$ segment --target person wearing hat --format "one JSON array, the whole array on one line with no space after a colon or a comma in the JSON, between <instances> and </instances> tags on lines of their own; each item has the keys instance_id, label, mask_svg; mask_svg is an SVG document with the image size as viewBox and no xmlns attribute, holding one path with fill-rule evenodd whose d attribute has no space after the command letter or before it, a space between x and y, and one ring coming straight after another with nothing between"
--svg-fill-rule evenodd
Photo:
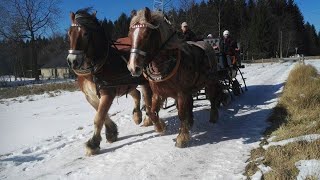
<instances>
[{"instance_id":1,"label":"person wearing hat","mask_svg":"<svg viewBox=\"0 0 320 180\"><path fill-rule=\"evenodd\" d=\"M223 32L223 36L220 41L220 51L222 54L222 56L225 60L225 67L232 67L232 66L234 63L231 57L235 57L236 55L237 43L231 38L230 33L228 30L226 30Z\"/></svg>"},{"instance_id":2,"label":"person wearing hat","mask_svg":"<svg viewBox=\"0 0 320 180\"><path fill-rule=\"evenodd\" d=\"M184 21L181 25L181 29L183 37L185 41L196 41L196 37L195 33L190 30L187 23L185 22Z\"/></svg>"}]
</instances>

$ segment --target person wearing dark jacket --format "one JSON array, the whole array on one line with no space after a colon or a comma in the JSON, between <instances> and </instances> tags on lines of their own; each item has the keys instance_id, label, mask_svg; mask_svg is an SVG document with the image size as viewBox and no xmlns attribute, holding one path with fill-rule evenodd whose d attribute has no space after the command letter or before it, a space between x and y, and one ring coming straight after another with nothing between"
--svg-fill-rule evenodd
<instances>
[{"instance_id":1,"label":"person wearing dark jacket","mask_svg":"<svg viewBox=\"0 0 320 180\"><path fill-rule=\"evenodd\" d=\"M195 33L190 30L187 23L185 22L184 21L181 25L182 34L185 41L196 41L196 37Z\"/></svg>"},{"instance_id":2,"label":"person wearing dark jacket","mask_svg":"<svg viewBox=\"0 0 320 180\"><path fill-rule=\"evenodd\" d=\"M224 58L225 67L232 67L232 66L234 63L231 57L235 57L236 55L237 45L236 41L233 40L230 36L230 34L228 30L225 30L223 33L223 37L220 41L220 52L222 53L222 57Z\"/></svg>"}]
</instances>

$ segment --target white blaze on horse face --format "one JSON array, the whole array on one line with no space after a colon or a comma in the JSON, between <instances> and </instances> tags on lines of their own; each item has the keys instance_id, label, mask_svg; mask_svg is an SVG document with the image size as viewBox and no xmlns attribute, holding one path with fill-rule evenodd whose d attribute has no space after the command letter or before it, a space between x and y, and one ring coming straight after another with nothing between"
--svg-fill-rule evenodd
<instances>
[{"instance_id":1,"label":"white blaze on horse face","mask_svg":"<svg viewBox=\"0 0 320 180\"><path fill-rule=\"evenodd\" d=\"M132 44L133 42L133 48L138 48L137 45L138 41L137 43L138 40L140 28L135 28L134 32L133 33L133 39Z\"/></svg>"},{"instance_id":2,"label":"white blaze on horse face","mask_svg":"<svg viewBox=\"0 0 320 180\"><path fill-rule=\"evenodd\" d=\"M137 65L138 67L137 62L137 60L139 55L136 53L131 53L130 55L129 62L127 66L128 70L130 71L133 76L140 76L141 74L141 72L135 72ZM138 47L137 41L138 41L139 34L140 28L135 28L133 33L132 42L132 47L133 49L137 49Z\"/></svg>"}]
</instances>

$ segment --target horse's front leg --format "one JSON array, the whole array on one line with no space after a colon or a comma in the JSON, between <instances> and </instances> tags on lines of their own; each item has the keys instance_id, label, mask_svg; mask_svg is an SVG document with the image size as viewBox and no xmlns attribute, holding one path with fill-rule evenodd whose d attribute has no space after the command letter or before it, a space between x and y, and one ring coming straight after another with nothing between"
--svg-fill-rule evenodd
<instances>
[{"instance_id":1,"label":"horse's front leg","mask_svg":"<svg viewBox=\"0 0 320 180\"><path fill-rule=\"evenodd\" d=\"M98 104L97 112L94 119L94 133L92 138L87 141L86 146L86 155L90 156L98 153L100 148L100 141L102 140L101 136L101 132L103 125L106 119L108 122L108 119L107 114L113 101L114 97L113 95L102 95L100 99L99 106Z\"/></svg>"},{"instance_id":2,"label":"horse's front leg","mask_svg":"<svg viewBox=\"0 0 320 180\"><path fill-rule=\"evenodd\" d=\"M140 107L141 94L137 89L134 89L128 93L132 96L132 97L134 101L133 118L134 121L137 125L141 123L142 121L142 113Z\"/></svg>"},{"instance_id":3,"label":"horse's front leg","mask_svg":"<svg viewBox=\"0 0 320 180\"><path fill-rule=\"evenodd\" d=\"M153 123L150 117L151 112L152 100L152 91L149 85L149 84L145 85L141 85L143 97L146 113L146 115L143 121L143 126L149 126L153 125Z\"/></svg>"},{"instance_id":4,"label":"horse's front leg","mask_svg":"<svg viewBox=\"0 0 320 180\"><path fill-rule=\"evenodd\" d=\"M193 124L193 111L192 113L193 105L193 101L192 96L191 94L179 93L177 100L178 114L180 121L179 136L178 134L175 146L181 148L183 148L187 146L190 139L190 135L189 131L191 128Z\"/></svg>"},{"instance_id":5,"label":"horse's front leg","mask_svg":"<svg viewBox=\"0 0 320 180\"><path fill-rule=\"evenodd\" d=\"M159 134L163 134L165 132L166 128L166 126L164 122L159 118L159 114L158 113L160 109L160 105L161 101L160 96L154 93L153 92L152 99L151 112L149 116L151 119L154 125L155 131L161 133Z\"/></svg>"}]
</instances>

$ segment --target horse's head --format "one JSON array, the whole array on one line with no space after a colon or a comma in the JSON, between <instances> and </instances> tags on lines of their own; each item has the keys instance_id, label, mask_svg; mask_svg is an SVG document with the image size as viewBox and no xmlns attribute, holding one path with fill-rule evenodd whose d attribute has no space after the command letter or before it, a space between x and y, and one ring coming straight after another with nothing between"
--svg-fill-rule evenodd
<instances>
[{"instance_id":1,"label":"horse's head","mask_svg":"<svg viewBox=\"0 0 320 180\"><path fill-rule=\"evenodd\" d=\"M151 61L153 57L160 49L165 41L167 46L162 49L169 49L170 43L166 41L171 37L174 32L169 21L165 17L163 14L156 12L151 12L149 8L145 8L145 9L138 11L136 15L132 17L130 25L129 37L131 40L132 44L129 61L127 66L133 77L134 76L140 76L144 67Z\"/></svg>"},{"instance_id":2,"label":"horse's head","mask_svg":"<svg viewBox=\"0 0 320 180\"><path fill-rule=\"evenodd\" d=\"M72 69L76 71L86 70L93 72L95 65L101 64L106 55L107 47L106 48L107 43L107 39L103 28L98 21L96 17L95 11L93 14L88 13L89 8L80 10L75 13L71 12L70 16L71 20L71 26L69 29L68 33L70 45L69 53L67 57L67 61L69 65Z\"/></svg>"}]
</instances>

